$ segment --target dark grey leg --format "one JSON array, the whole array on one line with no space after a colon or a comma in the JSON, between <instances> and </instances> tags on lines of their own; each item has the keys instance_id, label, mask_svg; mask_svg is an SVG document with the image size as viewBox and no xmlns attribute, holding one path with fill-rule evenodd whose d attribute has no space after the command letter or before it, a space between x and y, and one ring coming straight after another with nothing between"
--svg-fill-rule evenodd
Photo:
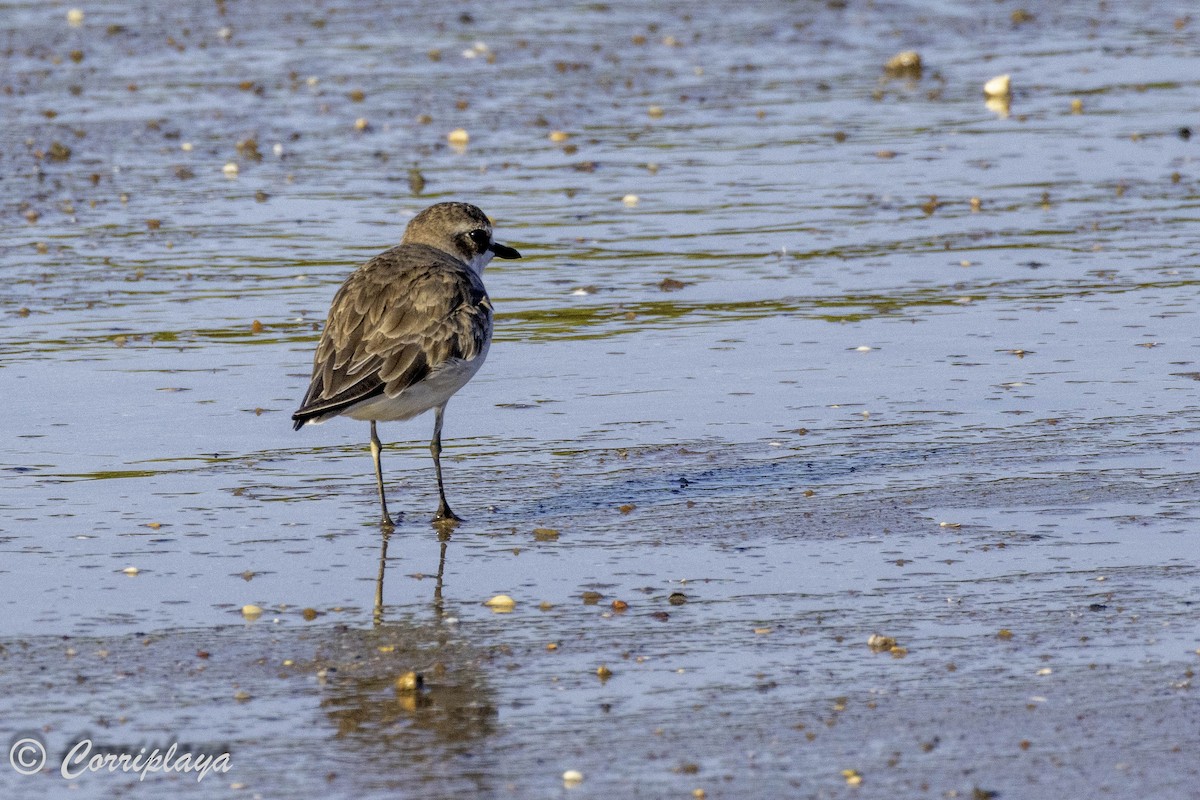
<instances>
[{"instance_id":1,"label":"dark grey leg","mask_svg":"<svg viewBox=\"0 0 1200 800\"><path fill-rule=\"evenodd\" d=\"M372 419L370 444L376 473L378 493L382 511L381 525L386 528L394 528L394 524L387 511L380 456L381 455L382 445L378 437L376 429L376 422Z\"/></svg>"},{"instance_id":2,"label":"dark grey leg","mask_svg":"<svg viewBox=\"0 0 1200 800\"><path fill-rule=\"evenodd\" d=\"M445 404L435 409L435 420L433 437L430 446L431 453L434 461L439 495L439 507L434 518L434 522L447 521L463 521L450 508L446 500L440 463L441 445L441 435Z\"/></svg>"}]
</instances>

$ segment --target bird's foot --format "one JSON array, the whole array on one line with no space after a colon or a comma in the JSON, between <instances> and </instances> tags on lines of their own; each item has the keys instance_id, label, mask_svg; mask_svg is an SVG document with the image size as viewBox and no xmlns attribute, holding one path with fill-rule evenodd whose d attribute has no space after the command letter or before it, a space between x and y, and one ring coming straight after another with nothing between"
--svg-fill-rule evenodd
<instances>
[{"instance_id":1,"label":"bird's foot","mask_svg":"<svg viewBox=\"0 0 1200 800\"><path fill-rule=\"evenodd\" d=\"M432 521L435 527L452 527L464 521L463 519L454 513L447 504L443 501L440 505Z\"/></svg>"}]
</instances>

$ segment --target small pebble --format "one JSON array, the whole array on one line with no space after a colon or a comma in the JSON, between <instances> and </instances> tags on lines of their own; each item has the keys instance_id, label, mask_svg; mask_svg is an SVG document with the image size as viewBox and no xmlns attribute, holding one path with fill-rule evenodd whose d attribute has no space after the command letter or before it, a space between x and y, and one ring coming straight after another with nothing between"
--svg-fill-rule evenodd
<instances>
[{"instance_id":1,"label":"small pebble","mask_svg":"<svg viewBox=\"0 0 1200 800\"><path fill-rule=\"evenodd\" d=\"M464 146L468 144L470 138L468 132L462 128L458 128L451 131L447 135L447 140L451 145L460 146Z\"/></svg>"},{"instance_id":2,"label":"small pebble","mask_svg":"<svg viewBox=\"0 0 1200 800\"><path fill-rule=\"evenodd\" d=\"M78 27L82 25L84 20L84 14L83 10L77 8L73 8L68 11L66 17L68 24L74 27Z\"/></svg>"},{"instance_id":3,"label":"small pebble","mask_svg":"<svg viewBox=\"0 0 1200 800\"><path fill-rule=\"evenodd\" d=\"M395 682L395 690L398 692L411 692L416 691L421 688L423 681L423 677L413 671L409 671L398 676Z\"/></svg>"},{"instance_id":4,"label":"small pebble","mask_svg":"<svg viewBox=\"0 0 1200 800\"><path fill-rule=\"evenodd\" d=\"M131 576L135 576L140 573L140 569L134 566L130 566L123 569L122 572L127 575Z\"/></svg>"},{"instance_id":5,"label":"small pebble","mask_svg":"<svg viewBox=\"0 0 1200 800\"><path fill-rule=\"evenodd\" d=\"M236 177L239 173L239 168L237 164L233 162L228 162L223 166L222 171L227 177Z\"/></svg>"},{"instance_id":6,"label":"small pebble","mask_svg":"<svg viewBox=\"0 0 1200 800\"><path fill-rule=\"evenodd\" d=\"M636 194L627 194L621 199L624 205L631 208L637 206L641 199Z\"/></svg>"},{"instance_id":7,"label":"small pebble","mask_svg":"<svg viewBox=\"0 0 1200 800\"><path fill-rule=\"evenodd\" d=\"M509 596L504 594L498 594L487 601L483 604L489 607L495 612L500 613L506 613L512 611L515 606L515 600Z\"/></svg>"},{"instance_id":8,"label":"small pebble","mask_svg":"<svg viewBox=\"0 0 1200 800\"><path fill-rule=\"evenodd\" d=\"M569 788L579 785L583 780L583 774L577 770L566 770L562 775L562 779L565 786Z\"/></svg>"},{"instance_id":9,"label":"small pebble","mask_svg":"<svg viewBox=\"0 0 1200 800\"><path fill-rule=\"evenodd\" d=\"M262 607L252 604L247 604L242 607L241 612L246 618L251 619L257 618L263 614L264 610Z\"/></svg>"}]
</instances>

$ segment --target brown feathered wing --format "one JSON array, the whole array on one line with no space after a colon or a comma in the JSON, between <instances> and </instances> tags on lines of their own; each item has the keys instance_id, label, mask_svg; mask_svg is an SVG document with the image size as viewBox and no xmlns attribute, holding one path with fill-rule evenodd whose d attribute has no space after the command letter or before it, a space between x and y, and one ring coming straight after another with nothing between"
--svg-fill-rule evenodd
<instances>
[{"instance_id":1,"label":"brown feathered wing","mask_svg":"<svg viewBox=\"0 0 1200 800\"><path fill-rule=\"evenodd\" d=\"M449 358L471 360L483 350L492 326L492 309L482 282L465 264L437 249L419 245L402 245L374 257L350 276L335 295L315 357L311 382L299 409L292 416L297 430L309 421L322 421L384 393L393 397L417 383Z\"/></svg>"}]
</instances>

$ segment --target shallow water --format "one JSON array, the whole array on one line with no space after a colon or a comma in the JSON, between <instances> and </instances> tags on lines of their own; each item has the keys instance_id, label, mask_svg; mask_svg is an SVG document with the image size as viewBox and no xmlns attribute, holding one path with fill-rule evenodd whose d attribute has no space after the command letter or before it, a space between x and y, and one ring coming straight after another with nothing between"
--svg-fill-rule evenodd
<instances>
[{"instance_id":1,"label":"shallow water","mask_svg":"<svg viewBox=\"0 0 1200 800\"><path fill-rule=\"evenodd\" d=\"M1196 140L1198 31L1187 4L1062 2L1022 23L996 3L605 4L423 7L337 0L309 9L228 3L90 4L76 27L62 5L0 2L0 275L0 386L9 411L0 445L0 679L6 735L37 733L53 754L42 776L0 770L5 797L155 793L436 797L893 796L1181 796L1196 784L1200 448ZM442 538L427 522L436 504L424 420L381 427L396 532L381 538L364 424L341 419L294 434L289 427L331 294L355 265L396 241L405 221L425 205L452 197L478 203L525 258L488 267L498 333L486 366L447 411L445 465L450 501L468 522ZM87 733L107 744L192 742L230 750L229 774L58 777L56 756ZM926 60L921 78L886 78L881 65L910 46ZM1014 75L1010 109L987 109L980 86L1003 71ZM392 682L409 669L426 677L420 693L396 693ZM867 648L873 632L897 638L904 657ZM517 599L512 614L495 614L481 603L498 592ZM455 127L471 133L465 150L445 144Z\"/></svg>"}]
</instances>

